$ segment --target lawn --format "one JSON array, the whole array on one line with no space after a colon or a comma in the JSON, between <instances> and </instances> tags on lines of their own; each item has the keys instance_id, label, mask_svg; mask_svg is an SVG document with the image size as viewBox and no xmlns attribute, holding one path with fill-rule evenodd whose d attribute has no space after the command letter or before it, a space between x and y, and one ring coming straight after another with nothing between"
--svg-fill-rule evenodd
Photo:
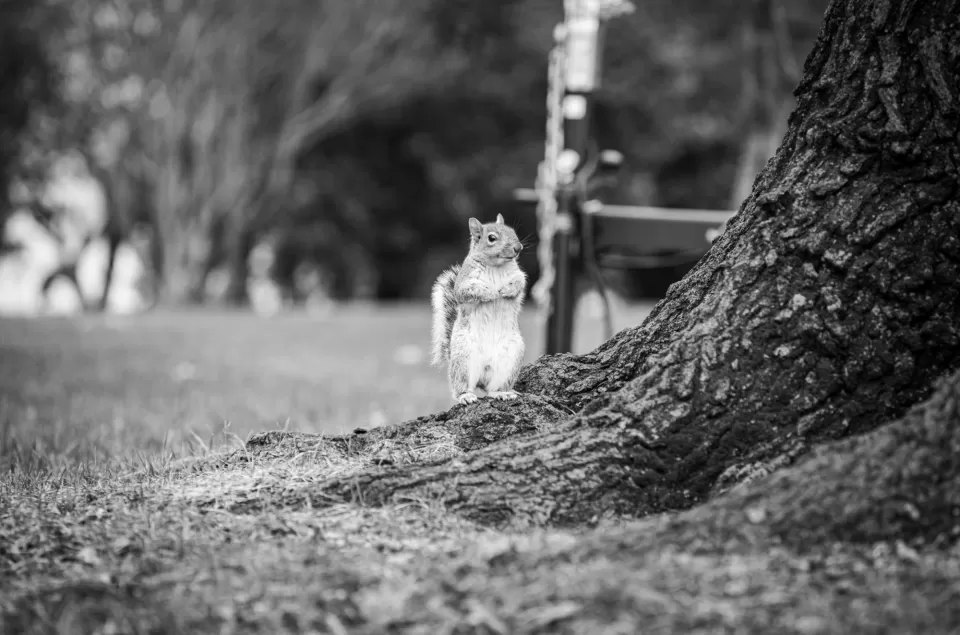
<instances>
[{"instance_id":1,"label":"lawn","mask_svg":"<svg viewBox=\"0 0 960 635\"><path fill-rule=\"evenodd\" d=\"M395 447L387 436L360 448L324 436L408 419L451 406L442 372L427 366L428 315L423 307L353 308L325 316L283 315L268 318L238 313L157 313L135 318L90 316L74 319L0 320L0 635L284 633L376 634L637 633L955 633L960 620L960 550L919 552L906 545L826 545L804 552L788 548L775 533L796 494L785 494L763 515L742 521L749 488L673 516L602 522L597 530L510 533L472 524L425 497L382 507L364 506L362 500L328 500L328 479L349 476L389 457L394 466L454 457L461 451L441 435ZM807 487L825 468L813 462L770 484L767 494ZM584 351L601 340L597 320L583 320L576 347ZM532 311L522 317L532 359L541 348L537 322ZM650 305L617 312L617 327L640 321ZM288 434L255 435L280 428Z\"/></svg>"},{"instance_id":2,"label":"lawn","mask_svg":"<svg viewBox=\"0 0 960 635\"><path fill-rule=\"evenodd\" d=\"M95 316L0 321L0 633L79 633L375 632L404 611L396 585L426 563L411 559L495 534L448 516L424 500L410 508L371 509L345 504L315 512L278 505L259 514L232 513L233 505L254 490L319 481L345 466L315 453L247 459L242 442L254 433L276 429L331 434L405 420L452 406L442 371L428 367L429 313L423 305L342 309L327 315L288 314L266 317L244 313L208 312L153 313L137 317ZM542 339L537 315L530 310L521 317L530 360L539 355ZM583 315L575 347L583 351L601 341L600 322ZM645 304L617 313L619 326L642 319L651 307ZM533 612L524 619L554 620Z\"/></svg>"},{"instance_id":3,"label":"lawn","mask_svg":"<svg viewBox=\"0 0 960 635\"><path fill-rule=\"evenodd\" d=\"M138 317L86 316L76 318L0 319L0 467L6 472L12 461L57 468L93 459L181 456L244 439L258 431L280 429L333 434L407 420L452 406L443 371L428 366L429 314L424 305L344 308L323 316L294 313L263 317L247 313L208 312L153 313ZM542 352L542 331L537 313L528 309L521 318L530 362ZM584 313L576 339L576 350L585 352L602 341L600 321ZM618 328L640 322L651 305L639 305L615 312Z\"/></svg>"}]
</instances>

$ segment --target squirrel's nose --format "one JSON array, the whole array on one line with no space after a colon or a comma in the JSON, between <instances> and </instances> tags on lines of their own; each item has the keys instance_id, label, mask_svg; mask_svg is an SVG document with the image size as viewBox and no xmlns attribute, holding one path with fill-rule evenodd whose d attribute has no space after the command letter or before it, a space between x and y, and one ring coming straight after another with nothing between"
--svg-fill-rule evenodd
<instances>
[{"instance_id":1,"label":"squirrel's nose","mask_svg":"<svg viewBox=\"0 0 960 635\"><path fill-rule=\"evenodd\" d=\"M522 250L524 246L520 243L516 243L514 247L515 250L518 255Z\"/></svg>"}]
</instances>

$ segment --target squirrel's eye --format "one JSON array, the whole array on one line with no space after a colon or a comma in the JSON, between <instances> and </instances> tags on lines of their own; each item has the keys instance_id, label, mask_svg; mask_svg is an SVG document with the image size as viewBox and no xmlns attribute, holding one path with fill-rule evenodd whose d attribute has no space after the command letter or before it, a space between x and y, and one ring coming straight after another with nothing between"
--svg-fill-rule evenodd
<instances>
[{"instance_id":1,"label":"squirrel's eye","mask_svg":"<svg viewBox=\"0 0 960 635\"><path fill-rule=\"evenodd\" d=\"M496 234L490 233L492 234L488 234L488 242L492 244L492 243L496 242L497 238Z\"/></svg>"}]
</instances>

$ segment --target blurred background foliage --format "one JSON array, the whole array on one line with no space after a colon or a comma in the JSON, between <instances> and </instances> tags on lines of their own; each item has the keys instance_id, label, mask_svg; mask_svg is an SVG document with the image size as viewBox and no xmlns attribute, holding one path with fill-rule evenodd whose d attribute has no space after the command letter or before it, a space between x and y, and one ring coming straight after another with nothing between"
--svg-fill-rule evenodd
<instances>
[{"instance_id":1,"label":"blurred background foliage","mask_svg":"<svg viewBox=\"0 0 960 635\"><path fill-rule=\"evenodd\" d=\"M302 302L317 288L333 298L403 299L424 296L439 269L464 256L467 217L491 218L500 211L526 235L535 240L535 214L511 202L513 188L532 186L543 151L547 61L554 26L562 20L562 0L276 0L262 3L215 0L0 0L0 192L5 192L0 221L23 209L59 240L61 256L54 274L76 279L76 261L94 239L108 244L111 263L122 245L138 245L147 270L146 294L156 303L182 304L216 301L241 305L248 302L254 277L270 276L290 302ZM627 169L607 200L622 203L733 210L747 194L755 174L781 137L805 57L817 33L828 0L636 0L634 13L612 21L607 34L595 130L601 146L622 151ZM68 241L69 210L44 195L52 179L65 171L89 177L100 186L105 214ZM93 309L105 303L106 292L85 302ZM534 249L524 267L536 278ZM110 266L105 267L105 289L110 289Z\"/></svg>"}]
</instances>

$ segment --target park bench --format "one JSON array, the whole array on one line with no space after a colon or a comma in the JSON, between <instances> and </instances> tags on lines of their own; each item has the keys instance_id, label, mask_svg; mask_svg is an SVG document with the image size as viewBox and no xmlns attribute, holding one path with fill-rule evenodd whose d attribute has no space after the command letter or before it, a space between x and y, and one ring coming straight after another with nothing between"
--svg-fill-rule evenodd
<instances>
[{"instance_id":1,"label":"park bench","mask_svg":"<svg viewBox=\"0 0 960 635\"><path fill-rule=\"evenodd\" d=\"M604 307L605 338L613 336L609 297L600 270L605 268L640 270L694 263L703 256L734 211L676 209L606 204L593 195L597 184L610 183L622 169L623 158L618 151L599 149L593 138L590 123L594 91L599 85L604 25L608 20L633 10L630 0L564 0L564 22L554 30L555 44L549 58L545 155L538 171L537 188L515 190L513 199L522 204L536 204L540 238L540 278L531 292L546 313L546 354L569 352L572 348L576 277L585 272L599 293Z\"/></svg>"},{"instance_id":2,"label":"park bench","mask_svg":"<svg viewBox=\"0 0 960 635\"><path fill-rule=\"evenodd\" d=\"M574 247L554 252L554 268L556 272L552 304L546 326L545 340L548 354L570 352L572 344L576 298L573 279L579 271L587 274L600 296L604 308L605 340L613 335L610 302L599 270L607 269L640 271L694 264L705 255L719 231L735 212L729 211L618 205L606 204L594 199L579 206L569 235ZM536 204L538 200L536 190L519 189L514 192L514 200L521 204Z\"/></svg>"},{"instance_id":3,"label":"park bench","mask_svg":"<svg viewBox=\"0 0 960 635\"><path fill-rule=\"evenodd\" d=\"M592 236L591 247L599 267L615 269L651 269L696 262L705 254L711 243L712 231L722 226L733 216L733 211L621 205L607 204L594 200L583 206L581 218L583 235ZM537 195L533 189L519 189L514 191L514 200L520 203L537 204Z\"/></svg>"}]
</instances>

